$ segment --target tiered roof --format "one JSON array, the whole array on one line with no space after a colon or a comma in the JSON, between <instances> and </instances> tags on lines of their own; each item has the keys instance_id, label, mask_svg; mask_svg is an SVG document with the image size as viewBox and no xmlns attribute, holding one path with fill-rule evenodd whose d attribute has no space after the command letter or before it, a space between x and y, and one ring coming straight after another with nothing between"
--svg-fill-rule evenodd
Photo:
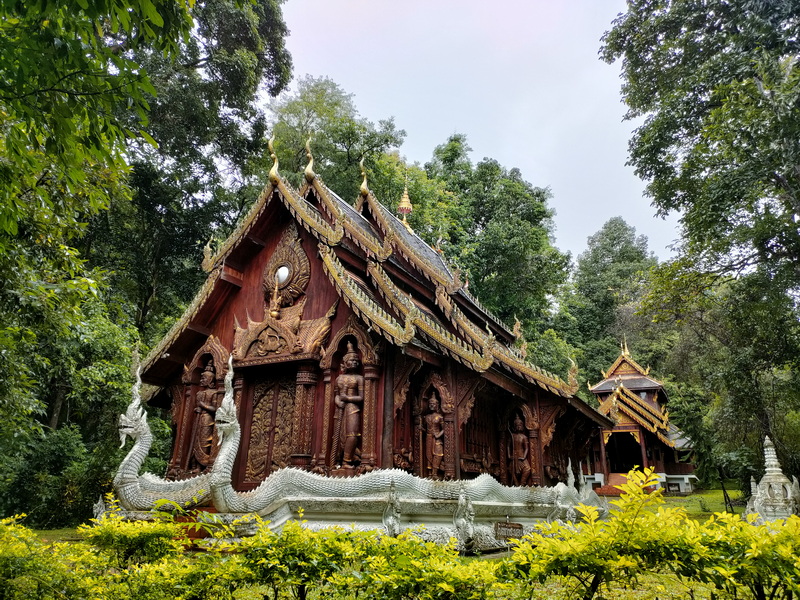
<instances>
[{"instance_id":1,"label":"tiered roof","mask_svg":"<svg viewBox=\"0 0 800 600\"><path fill-rule=\"evenodd\" d=\"M600 413L617 420L620 413L657 436L659 440L670 447L675 447L670 437L669 413L664 411L659 396L666 400L662 384L649 376L649 368L645 369L630 356L626 343L623 343L622 352L607 372L603 372L604 379L590 388L591 391L602 398L599 409ZM650 399L645 399L638 392L647 390L654 390Z\"/></svg>"},{"instance_id":2,"label":"tiered roof","mask_svg":"<svg viewBox=\"0 0 800 600\"><path fill-rule=\"evenodd\" d=\"M314 171L309 150L309 164L305 172L305 182L300 190L293 189L278 175L276 155L268 184L245 218L213 257L207 256L203 267L210 273L207 281L185 314L146 359L143 371L152 370L151 379L156 380L156 363L168 356L168 350L180 339L203 331L215 311L205 308L210 302L218 306L222 303L215 295L223 294L221 282L231 282L241 275L237 253L244 256L241 246L259 244L267 233L269 208L275 203L281 203L302 227L316 239L325 274L346 304L375 331L397 346L413 344L448 356L477 372L494 369L538 386L566 399L572 405L598 422L607 423L599 414L573 395L577 390L577 382L571 377L569 382L530 363L512 345L515 339L514 332L482 306L464 287L457 272L450 269L442 256L378 202L368 187L365 174L355 208L328 189ZM343 260L354 255L358 260Z\"/></svg>"}]
</instances>

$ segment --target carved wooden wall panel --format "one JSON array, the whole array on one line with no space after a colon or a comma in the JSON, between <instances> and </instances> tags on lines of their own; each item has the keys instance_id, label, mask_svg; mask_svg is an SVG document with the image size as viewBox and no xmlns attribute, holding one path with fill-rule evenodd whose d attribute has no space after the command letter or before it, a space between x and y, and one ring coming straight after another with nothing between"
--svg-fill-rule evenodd
<instances>
[{"instance_id":1,"label":"carved wooden wall panel","mask_svg":"<svg viewBox=\"0 0 800 600\"><path fill-rule=\"evenodd\" d=\"M293 376L284 376L276 381L263 381L256 383L254 387L250 429L249 433L245 463L244 484L258 483L279 468L289 465L292 451L293 417L295 405L296 382Z\"/></svg>"},{"instance_id":2,"label":"carved wooden wall panel","mask_svg":"<svg viewBox=\"0 0 800 600\"><path fill-rule=\"evenodd\" d=\"M461 440L460 466L462 477L473 477L481 473L488 473L500 478L500 454L498 430L498 417L495 404L490 398L479 396L475 401L471 416L464 424Z\"/></svg>"}]
</instances>

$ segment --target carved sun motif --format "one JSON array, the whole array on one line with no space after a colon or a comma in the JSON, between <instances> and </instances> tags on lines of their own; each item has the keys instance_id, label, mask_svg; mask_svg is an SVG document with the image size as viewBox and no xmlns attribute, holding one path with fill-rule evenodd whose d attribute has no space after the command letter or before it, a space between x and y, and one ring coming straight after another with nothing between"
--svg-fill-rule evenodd
<instances>
[{"instance_id":1,"label":"carved sun motif","mask_svg":"<svg viewBox=\"0 0 800 600\"><path fill-rule=\"evenodd\" d=\"M310 280L310 266L308 258L303 250L296 226L292 223L287 228L282 235L277 247L270 258L264 270L263 277L263 290L268 302L272 298L277 283L279 306L289 306L304 292Z\"/></svg>"}]
</instances>

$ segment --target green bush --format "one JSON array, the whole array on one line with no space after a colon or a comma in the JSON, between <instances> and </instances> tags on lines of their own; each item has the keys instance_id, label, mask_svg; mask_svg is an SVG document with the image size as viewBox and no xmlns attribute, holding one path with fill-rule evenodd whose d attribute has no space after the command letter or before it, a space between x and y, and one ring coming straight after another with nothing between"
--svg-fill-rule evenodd
<instances>
[{"instance_id":1,"label":"green bush","mask_svg":"<svg viewBox=\"0 0 800 600\"><path fill-rule=\"evenodd\" d=\"M61 551L65 549L64 545L48 546L42 543L32 531L20 525L19 521L22 516L18 516L0 520L0 600L26 600L33 598L44 600L57 599L83 599L89 596L87 582L81 571L74 569Z\"/></svg>"},{"instance_id":2,"label":"green bush","mask_svg":"<svg viewBox=\"0 0 800 600\"><path fill-rule=\"evenodd\" d=\"M308 598L391 600L487 600L497 598L585 598L618 596L620 586L634 589L641 584L661 597L694 596L695 590L727 597L761 600L788 600L800 596L800 518L792 517L784 522L756 525L734 515L717 514L704 524L688 518L682 509L665 507L660 491L650 492L655 476L649 472L632 472L608 519L601 521L595 508L581 506L582 523L543 523L517 543L512 553L501 560L467 559L458 555L454 543L439 546L422 540L411 531L396 537L338 528L312 532L299 522L289 522L277 533L261 522L255 535L240 541L224 540L231 530L213 526L215 538L201 543L200 551L191 551L184 524L170 512L162 521L127 521L116 511L93 525L79 528L84 542L46 545L15 519L0 520L0 600L92 598L98 600L224 600ZM632 590L629 597L644 597Z\"/></svg>"}]
</instances>

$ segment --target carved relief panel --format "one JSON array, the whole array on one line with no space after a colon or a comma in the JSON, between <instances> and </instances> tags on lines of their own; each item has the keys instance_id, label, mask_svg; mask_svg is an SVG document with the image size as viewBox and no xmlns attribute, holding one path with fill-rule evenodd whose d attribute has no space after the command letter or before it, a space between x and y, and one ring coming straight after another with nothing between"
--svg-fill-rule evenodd
<instances>
[{"instance_id":1,"label":"carved relief panel","mask_svg":"<svg viewBox=\"0 0 800 600\"><path fill-rule=\"evenodd\" d=\"M327 347L320 362L323 373L324 395L320 409L322 416L322 429L319 449L313 461L315 471L330 474L347 476L371 470L377 466L378 432L379 417L377 413L377 381L379 377L380 357L378 348L356 318L352 314L344 327L338 331Z\"/></svg>"},{"instance_id":2,"label":"carved relief panel","mask_svg":"<svg viewBox=\"0 0 800 600\"><path fill-rule=\"evenodd\" d=\"M257 381L253 387L252 407L250 417L251 423L246 445L242 483L248 487L261 482L271 473L282 467L289 466L293 447L293 425L294 419L296 382L293 375L285 375L277 379Z\"/></svg>"},{"instance_id":3,"label":"carved relief panel","mask_svg":"<svg viewBox=\"0 0 800 600\"><path fill-rule=\"evenodd\" d=\"M254 321L247 315L247 323L242 326L237 320L234 341L233 354L238 366L267 364L291 360L318 359L329 334L338 302L333 304L322 318L303 320L302 316L307 299L305 292L310 280L311 272L309 260L304 250L295 223L290 223L284 231L275 250L270 257L263 271L262 282L266 309L263 321Z\"/></svg>"},{"instance_id":4,"label":"carved relief panel","mask_svg":"<svg viewBox=\"0 0 800 600\"><path fill-rule=\"evenodd\" d=\"M460 462L462 477L474 476L481 473L488 473L500 479L500 462L501 458L497 431L499 426L497 412L489 398L479 397L475 401L471 416L465 423L463 429Z\"/></svg>"},{"instance_id":5,"label":"carved relief panel","mask_svg":"<svg viewBox=\"0 0 800 600\"><path fill-rule=\"evenodd\" d=\"M420 476L436 479L454 479L456 474L455 462L456 458L456 429L455 425L456 415L454 398L441 375L434 371L429 374L422 386L414 404L413 416L416 430L414 454L419 457L414 467L414 472Z\"/></svg>"},{"instance_id":6,"label":"carved relief panel","mask_svg":"<svg viewBox=\"0 0 800 600\"><path fill-rule=\"evenodd\" d=\"M520 486L525 485L537 485L541 483L540 442L540 423L536 403L516 403L506 410L501 417L501 437L500 441L502 456L500 467L500 480L508 485Z\"/></svg>"},{"instance_id":7,"label":"carved relief panel","mask_svg":"<svg viewBox=\"0 0 800 600\"><path fill-rule=\"evenodd\" d=\"M174 414L176 418L174 447L168 471L168 477L178 479L191 475L207 471L212 466L218 452L217 436L215 425L215 414L224 393L223 382L227 367L228 351L213 334L184 368L182 391L178 385L173 388L173 407L180 406Z\"/></svg>"}]
</instances>

